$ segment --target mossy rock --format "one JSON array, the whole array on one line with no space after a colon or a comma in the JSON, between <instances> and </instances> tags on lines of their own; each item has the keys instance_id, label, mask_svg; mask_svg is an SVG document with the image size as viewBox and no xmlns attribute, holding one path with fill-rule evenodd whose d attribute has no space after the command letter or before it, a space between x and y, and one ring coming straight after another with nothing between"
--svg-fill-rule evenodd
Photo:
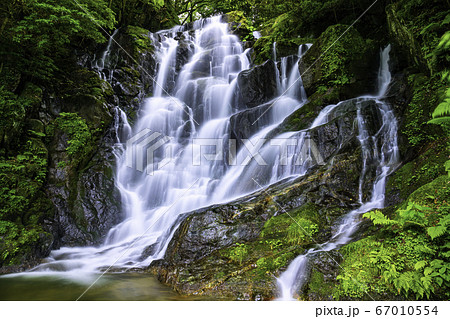
<instances>
[{"instance_id":1,"label":"mossy rock","mask_svg":"<svg viewBox=\"0 0 450 319\"><path fill-rule=\"evenodd\" d=\"M309 128L309 127L323 108L331 104L335 104L339 102L339 90L336 88L330 88L324 92L316 92L310 97L308 99L307 103L287 117L279 127L280 131L297 131Z\"/></svg>"},{"instance_id":2,"label":"mossy rock","mask_svg":"<svg viewBox=\"0 0 450 319\"><path fill-rule=\"evenodd\" d=\"M134 43L132 52L134 57L137 58L142 54L153 53L154 51L154 47L149 34L150 32L143 28L136 26L128 26L126 30L126 34L131 37Z\"/></svg>"},{"instance_id":3,"label":"mossy rock","mask_svg":"<svg viewBox=\"0 0 450 319\"><path fill-rule=\"evenodd\" d=\"M306 93L310 96L317 92L326 92L329 88L334 87L339 89L339 100L345 100L366 93L370 93L376 91L374 86L376 70L379 64L373 62L378 61L377 57L378 53L372 41L363 39L355 28L339 24L328 27L326 31L321 34L314 44L305 54L299 63L299 67Z\"/></svg>"},{"instance_id":4,"label":"mossy rock","mask_svg":"<svg viewBox=\"0 0 450 319\"><path fill-rule=\"evenodd\" d=\"M245 16L244 12L240 11L230 11L226 15L222 17L222 21L228 23L230 28L231 33L236 35L243 41L253 41L254 39L252 32L253 32L254 28L251 21Z\"/></svg>"},{"instance_id":5,"label":"mossy rock","mask_svg":"<svg viewBox=\"0 0 450 319\"><path fill-rule=\"evenodd\" d=\"M328 281L325 274L316 268L313 268L311 273L307 287L307 296L305 299L309 300L322 301L328 301L333 300L333 296L335 284L336 283Z\"/></svg>"},{"instance_id":6,"label":"mossy rock","mask_svg":"<svg viewBox=\"0 0 450 319\"><path fill-rule=\"evenodd\" d=\"M401 54L402 64L414 67L424 73L433 74L448 68L450 65L448 58L449 50L436 50L441 37L448 29L450 11L448 5L445 1L436 0L426 1L404 0L400 0L386 6L386 13L389 32L391 42Z\"/></svg>"},{"instance_id":7,"label":"mossy rock","mask_svg":"<svg viewBox=\"0 0 450 319\"><path fill-rule=\"evenodd\" d=\"M61 111L64 112L76 113L85 119L89 127L97 129L102 126L106 127L112 122L113 118L112 112L109 108L108 102L112 102L112 100L114 93L109 83L99 78L97 73L83 69L79 69L73 75L73 85L64 92L65 97L62 101L62 106Z\"/></svg>"},{"instance_id":8,"label":"mossy rock","mask_svg":"<svg viewBox=\"0 0 450 319\"><path fill-rule=\"evenodd\" d=\"M448 154L450 139L442 139L430 144L424 149L420 155L413 160L407 163L397 170L388 180L386 188L387 200L388 205L402 203L416 190L423 185L429 182L445 172L444 164L447 159L448 161Z\"/></svg>"}]
</instances>

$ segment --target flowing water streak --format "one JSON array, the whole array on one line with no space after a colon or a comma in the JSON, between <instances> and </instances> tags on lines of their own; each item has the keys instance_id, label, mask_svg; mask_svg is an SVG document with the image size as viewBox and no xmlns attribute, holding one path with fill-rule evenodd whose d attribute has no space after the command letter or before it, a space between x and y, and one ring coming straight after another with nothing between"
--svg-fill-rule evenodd
<instances>
[{"instance_id":1,"label":"flowing water streak","mask_svg":"<svg viewBox=\"0 0 450 319\"><path fill-rule=\"evenodd\" d=\"M386 93L391 79L391 75L389 71L389 60L390 44L381 53L381 59L378 77L378 92L377 96L365 96L360 98L361 102L370 99L375 101L382 119L381 128L374 136L370 136L364 123L360 108L360 102L357 111L357 117L359 134L358 138L362 147L363 165L362 175L365 175L367 163L369 158L378 164L375 181L372 188L372 194L370 200L362 205L357 209L347 214L341 221L337 230L331 239L317 248L312 248L305 254L299 256L291 262L287 269L277 280L278 289L279 289L280 300L295 300L294 296L301 288L306 281L308 274L308 259L314 254L330 251L348 243L351 239L352 234L356 231L359 223L358 219L360 215L373 209L379 208L383 208L384 202L385 183L388 175L395 167L399 160L399 152L397 142L397 122L392 110L385 102L380 100ZM361 179L359 194L362 203L362 195L363 179ZM368 140L371 137L373 141L373 148L370 150Z\"/></svg>"},{"instance_id":2,"label":"flowing water streak","mask_svg":"<svg viewBox=\"0 0 450 319\"><path fill-rule=\"evenodd\" d=\"M117 34L119 30L120 29L116 29L110 37L109 37L107 45L100 58L98 59L94 59L92 67L97 70L100 77L104 80L111 80L112 78L112 74L110 74L107 78L107 73L106 75L105 70L107 68L112 69L110 64L109 66L112 44L113 44L114 38Z\"/></svg>"}]
</instances>

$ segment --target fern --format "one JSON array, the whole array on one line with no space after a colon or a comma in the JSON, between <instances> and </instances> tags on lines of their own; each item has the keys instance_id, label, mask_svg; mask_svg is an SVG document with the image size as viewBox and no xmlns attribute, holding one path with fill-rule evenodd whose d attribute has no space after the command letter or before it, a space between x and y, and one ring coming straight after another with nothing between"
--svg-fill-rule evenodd
<instances>
[{"instance_id":1,"label":"fern","mask_svg":"<svg viewBox=\"0 0 450 319\"><path fill-rule=\"evenodd\" d=\"M437 106L432 115L434 119L440 117L448 115L450 115L450 89L448 89L446 93L446 97L443 102L442 102Z\"/></svg>"},{"instance_id":2,"label":"fern","mask_svg":"<svg viewBox=\"0 0 450 319\"><path fill-rule=\"evenodd\" d=\"M450 123L450 88L447 89L445 94L444 101L439 104L434 111L432 115L433 119L427 122L433 124L441 124L441 125ZM450 31L448 31L442 36L437 48L439 50L448 50L450 47ZM449 83L450 81L450 71L445 71L442 75L442 81ZM449 19L450 21L449 15L447 15L443 23L447 24ZM449 177L450 175L450 169L449 171Z\"/></svg>"},{"instance_id":3,"label":"fern","mask_svg":"<svg viewBox=\"0 0 450 319\"><path fill-rule=\"evenodd\" d=\"M426 260L422 260L422 261L417 262L414 267L417 270L419 270L425 267L428 263Z\"/></svg>"},{"instance_id":4,"label":"fern","mask_svg":"<svg viewBox=\"0 0 450 319\"><path fill-rule=\"evenodd\" d=\"M389 225L398 224L398 222L394 220L392 220L386 217L382 212L378 210L375 210L364 214L363 217L368 218L372 220L373 224L378 225Z\"/></svg>"},{"instance_id":5,"label":"fern","mask_svg":"<svg viewBox=\"0 0 450 319\"><path fill-rule=\"evenodd\" d=\"M450 31L447 31L441 38L439 43L438 45L438 49L446 49L450 48ZM446 21L448 17L447 15L446 19Z\"/></svg>"},{"instance_id":6,"label":"fern","mask_svg":"<svg viewBox=\"0 0 450 319\"><path fill-rule=\"evenodd\" d=\"M446 215L442 218L441 218L437 225L433 227L428 227L427 230L428 235L432 238L430 239L434 239L443 235L448 231L448 225L450 225L450 215Z\"/></svg>"}]
</instances>

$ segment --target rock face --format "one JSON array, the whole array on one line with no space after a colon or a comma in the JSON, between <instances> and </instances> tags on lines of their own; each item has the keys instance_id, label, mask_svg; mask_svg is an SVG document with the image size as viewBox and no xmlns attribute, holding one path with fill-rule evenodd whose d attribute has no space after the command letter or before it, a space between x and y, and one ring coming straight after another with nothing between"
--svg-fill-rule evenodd
<instances>
[{"instance_id":1,"label":"rock face","mask_svg":"<svg viewBox=\"0 0 450 319\"><path fill-rule=\"evenodd\" d=\"M266 123L268 123L268 118L270 114L269 110L271 106L271 102L263 104L235 114L230 118L230 122L231 138L237 141L238 150L243 144L242 139L248 139L259 130L260 127Z\"/></svg>"},{"instance_id":2,"label":"rock face","mask_svg":"<svg viewBox=\"0 0 450 319\"><path fill-rule=\"evenodd\" d=\"M312 244L325 241L330 238L335 220L350 210L358 206L358 188L362 163L360 145L357 139L358 130L355 124L356 110L359 106L361 111L373 124L369 129L370 133L375 133L380 128L380 119L374 102L353 100L341 103L330 116L330 122L307 132L317 144L326 164L313 167L308 174L290 182L284 182L225 205L213 206L187 214L173 236L163 260L153 262L148 270L157 275L161 281L169 284L182 294L203 294L225 299L266 300L276 297L276 285L273 276L278 276L286 267L288 263ZM304 238L300 241L293 241L289 232L296 224L293 219L299 222L307 221L316 225L318 231L311 234L312 238ZM334 269L330 258L317 256L313 265L327 269ZM369 166L365 183L367 187L365 193L370 194L369 186L375 167Z\"/></svg>"},{"instance_id":3,"label":"rock face","mask_svg":"<svg viewBox=\"0 0 450 319\"><path fill-rule=\"evenodd\" d=\"M47 223L55 237L55 247L62 245L69 246L99 244L110 228L121 220L120 196L115 186L113 173L115 161L112 150L113 144L111 140L104 139L90 162L88 167L80 172L69 171L69 168L59 168L55 166L64 159L64 153L54 153L52 157L49 183L47 192L56 207L55 214Z\"/></svg>"},{"instance_id":4,"label":"rock face","mask_svg":"<svg viewBox=\"0 0 450 319\"><path fill-rule=\"evenodd\" d=\"M375 92L376 75L373 71L378 64L377 51L371 42L362 38L356 29L343 25L335 25L328 27L315 42L311 49L306 52L299 64L299 68L307 95L311 96L318 91L325 91L333 87L338 88L337 100L335 102L344 100L364 94ZM334 42L344 33L346 34L338 42Z\"/></svg>"},{"instance_id":5,"label":"rock face","mask_svg":"<svg viewBox=\"0 0 450 319\"><path fill-rule=\"evenodd\" d=\"M107 233L113 226L122 220L120 195L115 186L114 178L115 162L114 149L118 139L114 125L114 121L120 121L115 105L119 105L132 118L143 99L153 88L152 73L156 64L149 36L145 31L132 29L116 35L115 39L131 56L120 48L114 41L111 45L110 50L102 64L103 68L98 67L98 62L85 58L98 73L85 71L83 76L89 79L83 89L88 93L79 94L63 100L49 101L47 111L42 115L49 119L55 118L61 112L77 112L92 129L101 131L102 135L98 136L92 151L74 165L60 166L62 162L70 163L70 159L66 151L68 144L68 135L57 129L51 143L47 195L53 202L55 209L54 215L46 220L47 227L54 237L52 248L63 246L91 245L100 244ZM89 85L100 89L100 94L94 99L89 94ZM138 36L140 47L134 43ZM148 47L142 47L142 43L147 43ZM107 80L99 80L99 75Z\"/></svg>"},{"instance_id":6,"label":"rock face","mask_svg":"<svg viewBox=\"0 0 450 319\"><path fill-rule=\"evenodd\" d=\"M238 84L242 103L249 108L263 104L274 98L277 92L275 63L270 59L263 64L242 72L238 75Z\"/></svg>"}]
</instances>

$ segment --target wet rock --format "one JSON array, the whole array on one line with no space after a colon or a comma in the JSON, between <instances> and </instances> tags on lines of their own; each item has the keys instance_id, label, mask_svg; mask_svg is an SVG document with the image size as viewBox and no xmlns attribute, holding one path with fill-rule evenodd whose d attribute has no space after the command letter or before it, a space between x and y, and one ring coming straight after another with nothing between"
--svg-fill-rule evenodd
<instances>
[{"instance_id":1,"label":"wet rock","mask_svg":"<svg viewBox=\"0 0 450 319\"><path fill-rule=\"evenodd\" d=\"M359 206L358 191L362 166L362 152L358 137L359 132L355 121L358 108L366 120L367 128L370 134L375 134L380 129L381 119L374 101L362 99L353 99L339 104L330 114L326 124L305 131L316 144L323 160L322 165L316 164L309 169L307 174L290 181L283 181L228 204L211 206L200 210L185 214L170 243L163 260L153 262L148 270L183 294L198 294L238 300L273 299L277 293L274 278L285 270L290 261L317 242L324 242L330 239L338 219L351 210ZM320 253L312 257L311 270L320 272L321 280L331 285L337 273L336 262L340 261L338 252ZM318 225L319 231L302 243L293 244L287 240L289 226L292 222L292 217L305 219ZM332 296L327 292L314 292L306 285L298 295L302 298L316 298L328 301ZM364 193L370 194L375 167L369 161L363 183ZM242 255L242 259L236 259L237 252Z\"/></svg>"},{"instance_id":2,"label":"wet rock","mask_svg":"<svg viewBox=\"0 0 450 319\"><path fill-rule=\"evenodd\" d=\"M105 139L99 147L86 169L80 172L75 172L69 167L62 168L57 166L61 161L68 161L66 152L51 153L52 165L49 171L49 182L47 193L55 206L56 210L55 215L46 222L55 235L55 247L62 245L69 246L99 244L110 229L121 220L120 207L120 196L114 184L113 167L115 161L112 150L111 140ZM58 143L65 151L66 143Z\"/></svg>"},{"instance_id":3,"label":"wet rock","mask_svg":"<svg viewBox=\"0 0 450 319\"><path fill-rule=\"evenodd\" d=\"M249 108L257 106L267 102L275 97L277 91L275 67L276 67L274 61L268 60L263 64L241 72L238 77L238 84L242 103Z\"/></svg>"},{"instance_id":4,"label":"wet rock","mask_svg":"<svg viewBox=\"0 0 450 319\"><path fill-rule=\"evenodd\" d=\"M187 62L189 61L193 54L195 48L194 47L193 43L183 38L182 40L180 37L178 46L176 50L176 58L175 71L178 73Z\"/></svg>"},{"instance_id":5,"label":"wet rock","mask_svg":"<svg viewBox=\"0 0 450 319\"><path fill-rule=\"evenodd\" d=\"M272 104L271 102L246 110L237 113L230 118L230 122L231 138L236 140L238 150L242 147L243 143L242 139L248 139L258 132L260 128L265 124L269 122L269 118L270 114L269 110Z\"/></svg>"}]
</instances>

